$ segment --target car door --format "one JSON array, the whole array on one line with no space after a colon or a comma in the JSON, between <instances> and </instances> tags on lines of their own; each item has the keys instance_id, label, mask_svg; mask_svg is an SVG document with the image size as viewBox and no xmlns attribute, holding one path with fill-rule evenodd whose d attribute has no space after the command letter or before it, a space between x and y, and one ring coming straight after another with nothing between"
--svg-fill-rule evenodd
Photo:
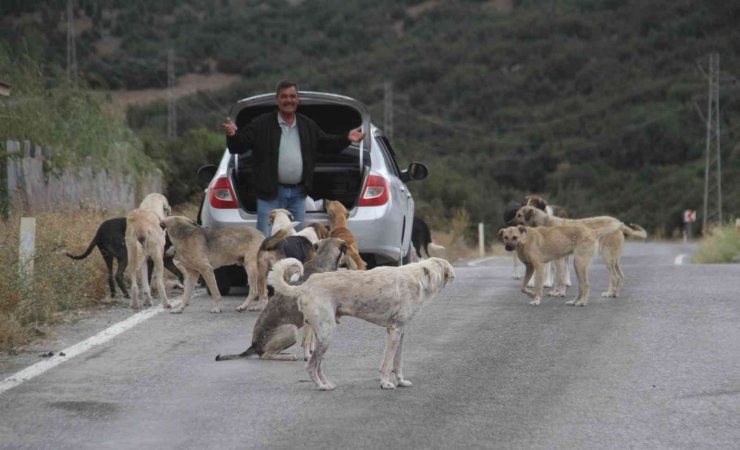
<instances>
[{"instance_id":1,"label":"car door","mask_svg":"<svg viewBox=\"0 0 740 450\"><path fill-rule=\"evenodd\" d=\"M385 136L379 134L375 136L389 172L390 189L393 207L393 222L398 223L400 227L398 230L398 242L403 256L407 256L410 248L410 239L413 219L414 205L413 199L407 186L400 178L400 172L392 146Z\"/></svg>"}]
</instances>

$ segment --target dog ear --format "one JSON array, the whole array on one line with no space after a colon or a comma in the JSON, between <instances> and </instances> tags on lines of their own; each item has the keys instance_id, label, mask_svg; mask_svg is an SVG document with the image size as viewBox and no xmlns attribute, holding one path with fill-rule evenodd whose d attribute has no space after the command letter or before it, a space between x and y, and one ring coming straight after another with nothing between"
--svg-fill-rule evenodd
<instances>
[{"instance_id":1,"label":"dog ear","mask_svg":"<svg viewBox=\"0 0 740 450\"><path fill-rule=\"evenodd\" d=\"M340 252L345 255L348 249L348 244L344 241L342 241L342 243L340 246Z\"/></svg>"},{"instance_id":2,"label":"dog ear","mask_svg":"<svg viewBox=\"0 0 740 450\"><path fill-rule=\"evenodd\" d=\"M504 229L503 228L498 230L497 235L499 239L503 240Z\"/></svg>"},{"instance_id":3,"label":"dog ear","mask_svg":"<svg viewBox=\"0 0 740 450\"><path fill-rule=\"evenodd\" d=\"M519 227L518 225L518 229L522 234L526 234L527 231L525 226L521 225Z\"/></svg>"},{"instance_id":4,"label":"dog ear","mask_svg":"<svg viewBox=\"0 0 740 450\"><path fill-rule=\"evenodd\" d=\"M159 224L161 228L166 230L166 225L163 219Z\"/></svg>"},{"instance_id":5,"label":"dog ear","mask_svg":"<svg viewBox=\"0 0 740 450\"><path fill-rule=\"evenodd\" d=\"M535 210L530 208L532 207L525 209L524 214L525 219L527 222L531 221L534 211Z\"/></svg>"},{"instance_id":6,"label":"dog ear","mask_svg":"<svg viewBox=\"0 0 740 450\"><path fill-rule=\"evenodd\" d=\"M295 218L294 217L293 214L289 211L288 212L288 216L291 221Z\"/></svg>"}]
</instances>

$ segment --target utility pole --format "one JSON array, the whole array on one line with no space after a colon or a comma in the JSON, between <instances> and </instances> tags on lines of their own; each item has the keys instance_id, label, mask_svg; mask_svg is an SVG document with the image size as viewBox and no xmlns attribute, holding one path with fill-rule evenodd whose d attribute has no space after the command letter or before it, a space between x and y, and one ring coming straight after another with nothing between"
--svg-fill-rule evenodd
<instances>
[{"instance_id":1,"label":"utility pole","mask_svg":"<svg viewBox=\"0 0 740 450\"><path fill-rule=\"evenodd\" d=\"M386 137L391 140L393 136L393 85L391 81L386 81L384 85L384 132Z\"/></svg>"},{"instance_id":2,"label":"utility pole","mask_svg":"<svg viewBox=\"0 0 740 450\"><path fill-rule=\"evenodd\" d=\"M77 68L76 45L75 40L74 17L74 0L67 0L67 81L77 82Z\"/></svg>"},{"instance_id":3,"label":"utility pole","mask_svg":"<svg viewBox=\"0 0 740 450\"><path fill-rule=\"evenodd\" d=\"M167 73L168 95L168 111L167 134L169 138L173 138L177 136L177 128L176 107L174 94L173 90L176 82L174 61L175 57L174 49L169 49L167 55Z\"/></svg>"},{"instance_id":4,"label":"utility pole","mask_svg":"<svg viewBox=\"0 0 740 450\"><path fill-rule=\"evenodd\" d=\"M719 105L720 66L718 53L709 54L708 95L707 115L705 119L707 132L706 133L704 203L702 233L708 232L708 225L715 222L721 225L723 221L722 212L721 167L720 134Z\"/></svg>"}]
</instances>

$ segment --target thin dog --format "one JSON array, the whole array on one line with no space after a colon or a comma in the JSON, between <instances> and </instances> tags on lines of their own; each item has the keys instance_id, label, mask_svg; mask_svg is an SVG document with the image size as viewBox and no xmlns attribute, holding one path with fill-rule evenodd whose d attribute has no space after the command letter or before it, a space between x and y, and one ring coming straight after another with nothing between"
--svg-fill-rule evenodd
<instances>
[{"instance_id":1,"label":"thin dog","mask_svg":"<svg viewBox=\"0 0 740 450\"><path fill-rule=\"evenodd\" d=\"M214 301L213 313L221 313L222 297L218 289L214 274L214 269L224 266L243 263L250 288L248 296L243 305L248 305L253 302L257 296L256 284L257 280L257 252L264 237L260 231L250 226L215 229L204 228L185 216L171 216L161 221L160 226L168 232L176 251L176 258L185 272L185 286L181 303L171 313L181 313L187 307L199 274L203 277Z\"/></svg>"},{"instance_id":2,"label":"thin dog","mask_svg":"<svg viewBox=\"0 0 740 450\"><path fill-rule=\"evenodd\" d=\"M165 196L157 193L151 193L144 198L138 208L131 211L126 217L126 226L125 239L131 284L131 307L135 309L139 308L139 289L138 280L142 282L145 307L152 304L151 288L149 284L146 261L149 257L154 263L153 279L157 287L158 293L164 308L170 308L171 306L167 298L164 282L164 250L166 239L165 232L159 226L160 221L171 213L171 208Z\"/></svg>"},{"instance_id":3,"label":"thin dog","mask_svg":"<svg viewBox=\"0 0 740 450\"><path fill-rule=\"evenodd\" d=\"M432 256L429 250L430 246L436 255L443 251L444 251L445 247L433 243L430 229L426 223L419 217L415 216L413 220L412 227L411 241L418 259L419 260Z\"/></svg>"},{"instance_id":4,"label":"thin dog","mask_svg":"<svg viewBox=\"0 0 740 450\"><path fill-rule=\"evenodd\" d=\"M380 368L382 389L392 389L396 387L391 378L393 373L399 386L408 387L413 384L402 375L402 351L405 326L427 301L431 300L441 289L454 280L455 275L453 267L445 259L433 258L399 267L380 267L367 271L344 271L315 274L301 285L293 286L284 281L284 273L291 268L302 270L302 265L296 259L285 259L277 262L268 276L277 293L297 298L299 310L303 313L307 324L311 327L316 339L316 348L306 367L312 379L321 390L332 390L336 387L326 379L321 370L321 362L327 350L338 320L342 316L353 316L387 329L385 353Z\"/></svg>"},{"instance_id":5,"label":"thin dog","mask_svg":"<svg viewBox=\"0 0 740 450\"><path fill-rule=\"evenodd\" d=\"M216 361L248 358L252 355L257 355L262 359L296 361L296 355L281 353L296 343L298 330L304 326L304 317L298 308L296 297L275 294L258 317L253 329L252 344L248 349L237 355L217 355ZM347 244L339 238L329 238L320 241L317 245L316 256L305 264L301 282L308 279L312 274L337 271L347 249ZM310 357L312 342L310 327L305 327L302 347L305 361Z\"/></svg>"},{"instance_id":6,"label":"thin dog","mask_svg":"<svg viewBox=\"0 0 740 450\"><path fill-rule=\"evenodd\" d=\"M348 250L347 252L349 269L366 270L367 265L360 255L353 235L347 225L347 221L349 214L347 210L341 202L332 200L324 200L324 204L329 217L330 225L330 231L329 236L339 238L345 241L348 245Z\"/></svg>"},{"instance_id":7,"label":"thin dog","mask_svg":"<svg viewBox=\"0 0 740 450\"><path fill-rule=\"evenodd\" d=\"M579 224L598 231L613 224L620 224L615 230L606 234L600 234L599 241L600 251L605 264L610 272L609 289L600 295L609 298L618 297L623 285L624 277L620 264L621 254L624 246L625 236L641 239L647 239L647 231L635 224L624 224L620 220L610 216L601 216L579 219L563 219L547 215L533 207L523 207L516 213L515 223L528 226L549 226L569 224ZM561 292L557 292L553 295L561 296Z\"/></svg>"}]
</instances>

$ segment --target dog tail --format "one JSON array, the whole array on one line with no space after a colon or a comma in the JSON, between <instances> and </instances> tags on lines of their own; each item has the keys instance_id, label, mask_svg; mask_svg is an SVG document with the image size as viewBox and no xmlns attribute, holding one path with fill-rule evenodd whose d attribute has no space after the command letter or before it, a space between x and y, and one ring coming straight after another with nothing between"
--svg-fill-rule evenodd
<instances>
[{"instance_id":1,"label":"dog tail","mask_svg":"<svg viewBox=\"0 0 740 450\"><path fill-rule=\"evenodd\" d=\"M435 254L436 257L447 249L443 246L430 242L429 246ZM432 256L429 252L427 248L427 254L431 256Z\"/></svg>"},{"instance_id":2,"label":"dog tail","mask_svg":"<svg viewBox=\"0 0 740 450\"><path fill-rule=\"evenodd\" d=\"M268 283L273 286L276 292L285 296L295 297L299 296L302 290L300 286L289 285L285 280L285 274L290 269L297 269L300 278L303 274L304 268L300 261L294 258L286 258L275 263L271 271L268 275Z\"/></svg>"},{"instance_id":3,"label":"dog tail","mask_svg":"<svg viewBox=\"0 0 740 450\"><path fill-rule=\"evenodd\" d=\"M283 228L278 231L273 235L265 239L260 246L259 250L266 251L270 251L275 249L279 242L292 234L291 232L293 228L289 227L290 228Z\"/></svg>"},{"instance_id":4,"label":"dog tail","mask_svg":"<svg viewBox=\"0 0 740 450\"><path fill-rule=\"evenodd\" d=\"M82 254L75 256L68 252L65 252L66 256L72 259L77 260L85 259L93 250L97 245L99 241L100 235L99 229L86 250Z\"/></svg>"},{"instance_id":5,"label":"dog tail","mask_svg":"<svg viewBox=\"0 0 740 450\"><path fill-rule=\"evenodd\" d=\"M239 359L244 359L248 358L253 355L257 354L257 352L254 348L254 346L250 346L249 348L240 354L228 355L220 355L220 354L216 356L215 361L219 361Z\"/></svg>"},{"instance_id":6,"label":"dog tail","mask_svg":"<svg viewBox=\"0 0 740 450\"><path fill-rule=\"evenodd\" d=\"M621 230L627 237L631 237L639 239L647 239L647 231L640 226L636 224L630 223L626 223L622 226Z\"/></svg>"}]
</instances>

